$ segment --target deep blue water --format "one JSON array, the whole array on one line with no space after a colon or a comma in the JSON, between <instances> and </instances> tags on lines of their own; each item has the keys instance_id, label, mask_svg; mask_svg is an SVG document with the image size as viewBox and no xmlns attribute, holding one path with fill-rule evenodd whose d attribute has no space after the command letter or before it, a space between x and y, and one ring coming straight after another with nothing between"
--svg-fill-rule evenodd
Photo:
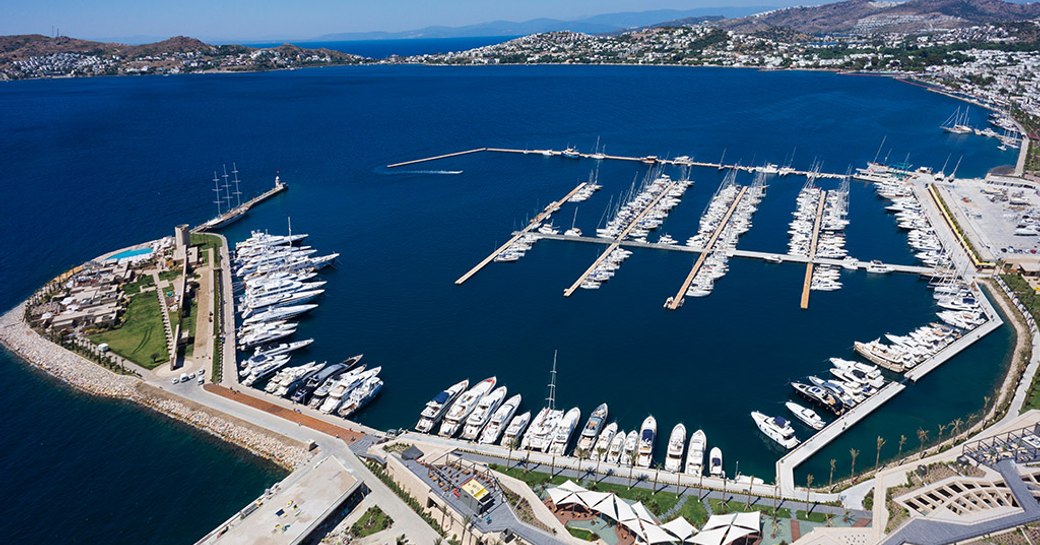
<instances>
[{"instance_id":1,"label":"deep blue water","mask_svg":"<svg viewBox=\"0 0 1040 545\"><path fill-rule=\"evenodd\" d=\"M363 351L370 364L383 364L386 388L359 419L380 428L411 426L424 402L441 388L466 376L476 381L494 373L534 411L542 404L554 349L559 351L558 403L588 411L603 400L628 430L653 412L664 436L680 420L725 450L728 469L770 478L778 453L752 426L750 410L782 413L790 379L825 371L827 356L852 356L851 343L931 322L935 310L925 283L912 276L843 274L843 291L813 294L808 312L797 308L804 268L737 259L709 298L692 299L677 313L661 309L689 271L693 255L639 250L603 289L563 298L562 291L593 261L599 247L544 241L517 264L493 264L461 288L452 283L529 216L570 190L595 164L534 155L478 154L388 172L383 164L480 146L592 148L598 136L609 154L676 156L781 163L793 153L798 168L819 159L827 171L843 171L873 158L885 136L885 154L938 168L963 156L959 175L978 175L1015 159L985 139L949 136L937 128L959 103L893 80L819 73L653 67L464 67L370 66L249 74L17 82L0 86L0 158L6 181L0 216L0 270L5 271L0 307L8 308L64 268L119 247L169 234L172 224L201 222L213 215L210 174L223 163L237 162L247 194L265 190L278 170L292 189L258 208L226 233L238 241L252 229L285 230L286 218L320 250L343 252L337 267L325 274L327 294L299 331L318 340L303 358L332 360ZM180 516L178 493L200 490L211 478L181 474L176 463L140 465L139 454L97 429L116 417L134 419L121 429L145 445L178 438L193 455L192 471L212 471L230 484L241 482L241 496L212 504L217 520L232 513L274 477L261 467L240 478L219 473L241 460L164 421L111 403L84 400L4 360L6 429L0 462L32 465L37 488L69 490L69 475L50 474L46 460L58 458L86 473L96 466L118 472L129 466L163 481L174 493L158 495L136 488L136 480L119 480L125 500L149 504L152 521L201 536L215 521ZM803 471L825 476L828 459L854 448L873 454L876 435L886 434L891 455L900 434L908 435L978 410L1004 368L1011 336L1007 326L911 388L807 464ZM854 182L847 244L855 257L910 264L908 246L870 187ZM794 197L805 179L774 178L741 248L783 251ZM604 162L599 176L606 189L578 207L577 224L587 232L646 169L639 163ZM694 169L694 185L662 229L682 241L691 234L722 173ZM50 536L52 501L6 485L0 498L7 520L28 520L39 541ZM93 520L112 510L103 491L82 487L64 511L70 524ZM30 432L57 442L66 426L79 432L69 444L37 440L39 459L8 458ZM110 543L137 543L146 524L129 516L119 523L135 526L107 537ZM569 225L575 208L566 204L555 221ZM71 420L62 403L90 406ZM430 174L442 170L463 170L461 175Z\"/></svg>"},{"instance_id":2,"label":"deep blue water","mask_svg":"<svg viewBox=\"0 0 1040 545\"><path fill-rule=\"evenodd\" d=\"M325 48L376 59L386 58L393 55L405 56L443 53L461 51L500 43L513 39L517 36L500 36L494 37L425 38L368 40L293 42L301 47L310 48ZM255 47L273 47L283 44L280 42L248 44Z\"/></svg>"}]
</instances>

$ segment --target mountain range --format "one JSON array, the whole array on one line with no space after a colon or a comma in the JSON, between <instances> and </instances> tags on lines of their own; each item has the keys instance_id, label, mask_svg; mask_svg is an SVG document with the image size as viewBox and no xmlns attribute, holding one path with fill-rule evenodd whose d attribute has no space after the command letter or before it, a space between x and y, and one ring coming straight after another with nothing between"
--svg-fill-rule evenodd
<instances>
[{"instance_id":1,"label":"mountain range","mask_svg":"<svg viewBox=\"0 0 1040 545\"><path fill-rule=\"evenodd\" d=\"M327 34L313 38L307 41L337 41L430 38L444 38L502 36L517 36L566 30L591 34L601 34L654 25L662 22L683 19L702 19L707 17L724 18L742 17L775 8L768 6L753 6L749 7L712 7L681 10L656 10L602 14L573 20L564 20L548 18L539 18L521 22L500 20L464 26L431 26L413 30L394 32L358 32Z\"/></svg>"}]
</instances>

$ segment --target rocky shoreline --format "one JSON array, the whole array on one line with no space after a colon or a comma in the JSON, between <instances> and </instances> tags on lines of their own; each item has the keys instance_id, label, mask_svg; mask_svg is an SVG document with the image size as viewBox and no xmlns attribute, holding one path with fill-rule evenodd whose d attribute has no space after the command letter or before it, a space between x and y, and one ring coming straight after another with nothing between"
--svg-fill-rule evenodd
<instances>
[{"instance_id":1,"label":"rocky shoreline","mask_svg":"<svg viewBox=\"0 0 1040 545\"><path fill-rule=\"evenodd\" d=\"M310 459L311 455L306 446L294 440L273 434L229 416L178 398L151 386L138 378L114 373L49 341L28 326L23 319L25 303L21 303L0 317L0 343L25 362L85 393L102 397L132 401L233 444L289 470L293 469Z\"/></svg>"}]
</instances>

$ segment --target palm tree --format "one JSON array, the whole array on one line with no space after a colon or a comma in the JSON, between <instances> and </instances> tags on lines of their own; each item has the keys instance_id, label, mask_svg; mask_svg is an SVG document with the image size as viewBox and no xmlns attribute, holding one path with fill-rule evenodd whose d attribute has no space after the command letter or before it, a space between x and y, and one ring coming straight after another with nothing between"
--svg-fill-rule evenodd
<instances>
[{"instance_id":1,"label":"palm tree","mask_svg":"<svg viewBox=\"0 0 1040 545\"><path fill-rule=\"evenodd\" d=\"M938 440L937 442L940 446L942 443L942 437L945 430L947 426L946 424L940 424L936 427L938 427Z\"/></svg>"},{"instance_id":2,"label":"palm tree","mask_svg":"<svg viewBox=\"0 0 1040 545\"><path fill-rule=\"evenodd\" d=\"M903 449L904 445L908 438L904 435L900 435L900 438L898 446L897 460L901 459L901 453Z\"/></svg>"},{"instance_id":3,"label":"palm tree","mask_svg":"<svg viewBox=\"0 0 1040 545\"><path fill-rule=\"evenodd\" d=\"M656 495L657 491L657 486L659 478L660 467L660 463L658 463L654 465L655 469L655 474L653 490L653 495Z\"/></svg>"},{"instance_id":4,"label":"palm tree","mask_svg":"<svg viewBox=\"0 0 1040 545\"><path fill-rule=\"evenodd\" d=\"M921 457L923 458L924 454L924 450L925 444L928 438L928 431L921 428L918 428L917 433L917 437L918 437L921 449Z\"/></svg>"},{"instance_id":5,"label":"palm tree","mask_svg":"<svg viewBox=\"0 0 1040 545\"><path fill-rule=\"evenodd\" d=\"M877 472L879 466L880 452L881 447L885 444L885 440L880 434L877 438L877 446L875 466L875 472Z\"/></svg>"},{"instance_id":6,"label":"palm tree","mask_svg":"<svg viewBox=\"0 0 1040 545\"><path fill-rule=\"evenodd\" d=\"M604 457L604 454L606 449L606 445L600 445L596 450L597 461L596 466L596 472L598 475L601 461Z\"/></svg>"},{"instance_id":7,"label":"palm tree","mask_svg":"<svg viewBox=\"0 0 1040 545\"><path fill-rule=\"evenodd\" d=\"M959 435L961 427L963 424L962 418L958 418L951 422L952 432L954 436Z\"/></svg>"},{"instance_id":8,"label":"palm tree","mask_svg":"<svg viewBox=\"0 0 1040 545\"><path fill-rule=\"evenodd\" d=\"M830 472L828 486L829 489L833 489L833 478L836 467L836 463L837 463L836 459L831 458L830 461Z\"/></svg>"},{"instance_id":9,"label":"palm tree","mask_svg":"<svg viewBox=\"0 0 1040 545\"><path fill-rule=\"evenodd\" d=\"M853 448L849 450L851 458L851 475L854 481L855 477L855 465L856 459L859 455L859 451Z\"/></svg>"},{"instance_id":10,"label":"palm tree","mask_svg":"<svg viewBox=\"0 0 1040 545\"><path fill-rule=\"evenodd\" d=\"M814 480L813 474L809 473L806 478L807 482L806 493L806 510L808 513L809 507L809 501L812 484Z\"/></svg>"}]
</instances>

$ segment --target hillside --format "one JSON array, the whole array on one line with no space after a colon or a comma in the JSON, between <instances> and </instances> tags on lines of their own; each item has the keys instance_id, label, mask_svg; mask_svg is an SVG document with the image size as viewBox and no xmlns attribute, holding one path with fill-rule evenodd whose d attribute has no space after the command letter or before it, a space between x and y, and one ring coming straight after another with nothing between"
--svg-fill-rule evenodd
<instances>
[{"instance_id":1,"label":"hillside","mask_svg":"<svg viewBox=\"0 0 1040 545\"><path fill-rule=\"evenodd\" d=\"M849 33L914 32L1036 19L1040 18L1040 3L1017 4L998 0L911 0L904 2L889 2L865 0L846 0L839 2L810 7L794 7L723 21L720 26L740 33L755 33L777 27L781 27L808 34Z\"/></svg>"}]
</instances>

